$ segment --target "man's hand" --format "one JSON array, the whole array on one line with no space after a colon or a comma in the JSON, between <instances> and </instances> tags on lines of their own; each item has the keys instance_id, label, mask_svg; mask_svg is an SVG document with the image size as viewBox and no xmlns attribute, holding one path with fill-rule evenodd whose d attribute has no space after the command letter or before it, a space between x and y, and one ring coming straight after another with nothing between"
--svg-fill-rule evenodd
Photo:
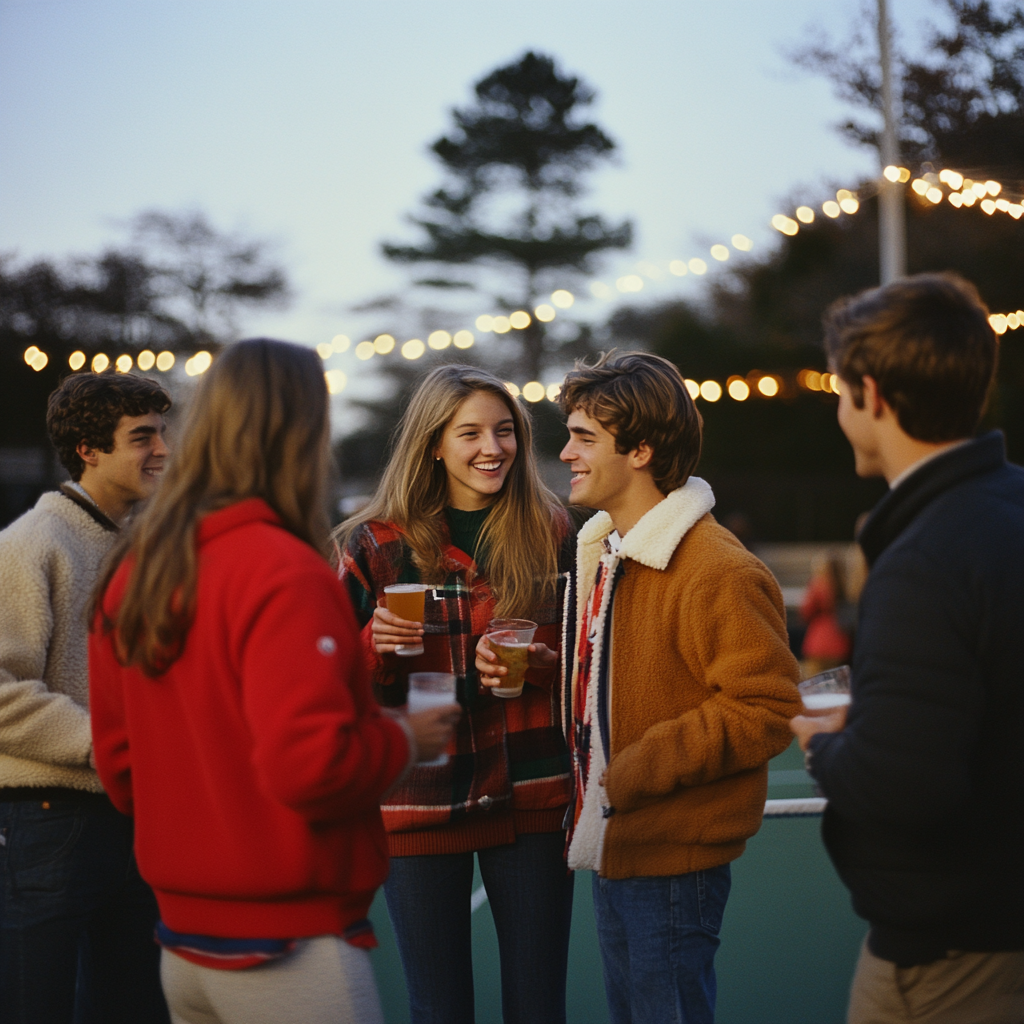
<instances>
[{"instance_id":1,"label":"man's hand","mask_svg":"<svg viewBox=\"0 0 1024 1024\"><path fill-rule=\"evenodd\" d=\"M371 630L373 645L377 654L393 653L397 645L416 645L420 643L424 634L422 623L403 619L389 611L383 604L374 609Z\"/></svg>"},{"instance_id":2,"label":"man's hand","mask_svg":"<svg viewBox=\"0 0 1024 1024\"><path fill-rule=\"evenodd\" d=\"M416 740L418 761L422 762L435 760L445 751L450 741L455 726L461 715L461 707L455 703L407 715L407 722Z\"/></svg>"},{"instance_id":3,"label":"man's hand","mask_svg":"<svg viewBox=\"0 0 1024 1024\"><path fill-rule=\"evenodd\" d=\"M490 688L503 686L502 677L507 675L508 669L499 663L497 656L491 648L486 636L482 636L477 644L475 664L482 685ZM558 663L558 652L549 648L544 643L533 643L528 646L529 657L528 664L530 668L550 668Z\"/></svg>"},{"instance_id":4,"label":"man's hand","mask_svg":"<svg viewBox=\"0 0 1024 1024\"><path fill-rule=\"evenodd\" d=\"M845 727L847 715L847 706L842 706L827 714L811 716L799 715L790 720L791 731L796 735L801 749L806 752L811 738L818 733L833 733L841 731Z\"/></svg>"}]
</instances>

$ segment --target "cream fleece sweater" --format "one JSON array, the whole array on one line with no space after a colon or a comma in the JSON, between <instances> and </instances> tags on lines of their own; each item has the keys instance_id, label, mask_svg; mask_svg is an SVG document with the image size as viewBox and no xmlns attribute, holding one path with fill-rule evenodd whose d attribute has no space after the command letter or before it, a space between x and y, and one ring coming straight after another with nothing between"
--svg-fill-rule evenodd
<instances>
[{"instance_id":1,"label":"cream fleece sweater","mask_svg":"<svg viewBox=\"0 0 1024 1024\"><path fill-rule=\"evenodd\" d=\"M76 501L57 491L43 494L35 506L0 533L0 786L57 786L97 792L103 791L96 773L88 766L91 738L88 707L87 604L102 562L116 541L117 533L105 528Z\"/></svg>"}]
</instances>

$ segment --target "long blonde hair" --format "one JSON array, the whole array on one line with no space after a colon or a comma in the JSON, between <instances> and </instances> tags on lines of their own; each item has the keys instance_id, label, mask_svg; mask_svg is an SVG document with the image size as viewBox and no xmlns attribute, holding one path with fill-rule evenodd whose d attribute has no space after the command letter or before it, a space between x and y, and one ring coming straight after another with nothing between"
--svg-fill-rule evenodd
<instances>
[{"instance_id":1,"label":"long blonde hair","mask_svg":"<svg viewBox=\"0 0 1024 1024\"><path fill-rule=\"evenodd\" d=\"M220 355L202 381L189 410L182 435L157 494L121 539L93 596L96 608L119 563L128 556L132 563L130 578L114 620L104 619L104 629L116 629L118 655L124 665L135 665L149 676L161 675L181 654L195 611L198 568L196 532L203 515L251 497L262 497L281 518L284 528L322 552L326 552L329 530L325 498L329 438L328 397L320 359L311 350L285 342L257 339L237 343Z\"/></svg>"},{"instance_id":2,"label":"long blonde hair","mask_svg":"<svg viewBox=\"0 0 1024 1024\"><path fill-rule=\"evenodd\" d=\"M445 430L464 400L481 391L498 397L510 411L518 449L501 492L492 506L481 533L480 546L489 549L487 578L497 600L497 615L526 615L553 592L558 570L558 542L564 531L565 514L558 500L541 481L536 465L529 417L496 376L475 367L451 363L431 370L416 389L398 427L391 457L374 497L364 509L335 530L336 541L343 547L358 526L373 520L392 524L402 531L412 552L413 562L424 580L433 582L444 576L444 512L448 496L448 479L445 464L432 458Z\"/></svg>"}]
</instances>

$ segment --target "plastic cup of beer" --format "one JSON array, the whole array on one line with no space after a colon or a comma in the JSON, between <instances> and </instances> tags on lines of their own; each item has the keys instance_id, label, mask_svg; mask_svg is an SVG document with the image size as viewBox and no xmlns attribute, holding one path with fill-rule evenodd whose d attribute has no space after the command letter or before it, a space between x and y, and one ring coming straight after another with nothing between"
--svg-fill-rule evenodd
<instances>
[{"instance_id":1,"label":"plastic cup of beer","mask_svg":"<svg viewBox=\"0 0 1024 1024\"><path fill-rule=\"evenodd\" d=\"M424 619L424 608L426 585L417 583L387 585L384 589L387 609L398 617L423 624ZM415 656L425 653L422 640L412 644L396 645L395 653L400 656Z\"/></svg>"},{"instance_id":2,"label":"plastic cup of beer","mask_svg":"<svg viewBox=\"0 0 1024 1024\"><path fill-rule=\"evenodd\" d=\"M407 702L407 711L411 714L437 707L456 703L456 677L453 673L433 672L422 672L409 674L409 686ZM442 766L448 763L448 754L444 753L432 761L419 762L419 766Z\"/></svg>"},{"instance_id":3,"label":"plastic cup of beer","mask_svg":"<svg viewBox=\"0 0 1024 1024\"><path fill-rule=\"evenodd\" d=\"M486 638L490 647L497 656L500 664L506 667L508 671L503 680L504 685L490 689L492 694L499 697L506 698L519 697L522 693L529 656L528 646L532 643L537 626L535 622L518 619L494 619L489 623Z\"/></svg>"},{"instance_id":4,"label":"plastic cup of beer","mask_svg":"<svg viewBox=\"0 0 1024 1024\"><path fill-rule=\"evenodd\" d=\"M815 675L800 683L798 687L802 700L805 714L811 716L827 715L842 707L849 705L851 698L850 691L851 671L849 666L845 665Z\"/></svg>"}]
</instances>

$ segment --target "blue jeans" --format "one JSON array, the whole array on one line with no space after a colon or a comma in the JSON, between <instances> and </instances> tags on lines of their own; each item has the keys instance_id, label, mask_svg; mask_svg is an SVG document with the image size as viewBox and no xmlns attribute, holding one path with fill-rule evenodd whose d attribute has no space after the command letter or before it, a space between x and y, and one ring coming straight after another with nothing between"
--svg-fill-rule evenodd
<instances>
[{"instance_id":1,"label":"blue jeans","mask_svg":"<svg viewBox=\"0 0 1024 1024\"><path fill-rule=\"evenodd\" d=\"M37 798L0 801L0 1015L6 1024L166 1024L169 1020L159 981L159 949L152 938L158 912L152 892L139 875L134 862L132 821L118 813L105 795L46 790Z\"/></svg>"},{"instance_id":2,"label":"blue jeans","mask_svg":"<svg viewBox=\"0 0 1024 1024\"><path fill-rule=\"evenodd\" d=\"M503 1024L564 1024L568 947L572 907L573 875L567 871L563 857L564 832L520 835L515 843L478 851L480 870L496 929L501 965ZM474 1024L470 901L473 877L473 853L392 858L385 895L406 978L412 1024Z\"/></svg>"},{"instance_id":3,"label":"blue jeans","mask_svg":"<svg viewBox=\"0 0 1024 1024\"><path fill-rule=\"evenodd\" d=\"M716 981L713 963L731 882L729 864L681 875L610 880L593 875L593 900L607 996L612 1024L713 1024L716 996Z\"/></svg>"}]
</instances>

